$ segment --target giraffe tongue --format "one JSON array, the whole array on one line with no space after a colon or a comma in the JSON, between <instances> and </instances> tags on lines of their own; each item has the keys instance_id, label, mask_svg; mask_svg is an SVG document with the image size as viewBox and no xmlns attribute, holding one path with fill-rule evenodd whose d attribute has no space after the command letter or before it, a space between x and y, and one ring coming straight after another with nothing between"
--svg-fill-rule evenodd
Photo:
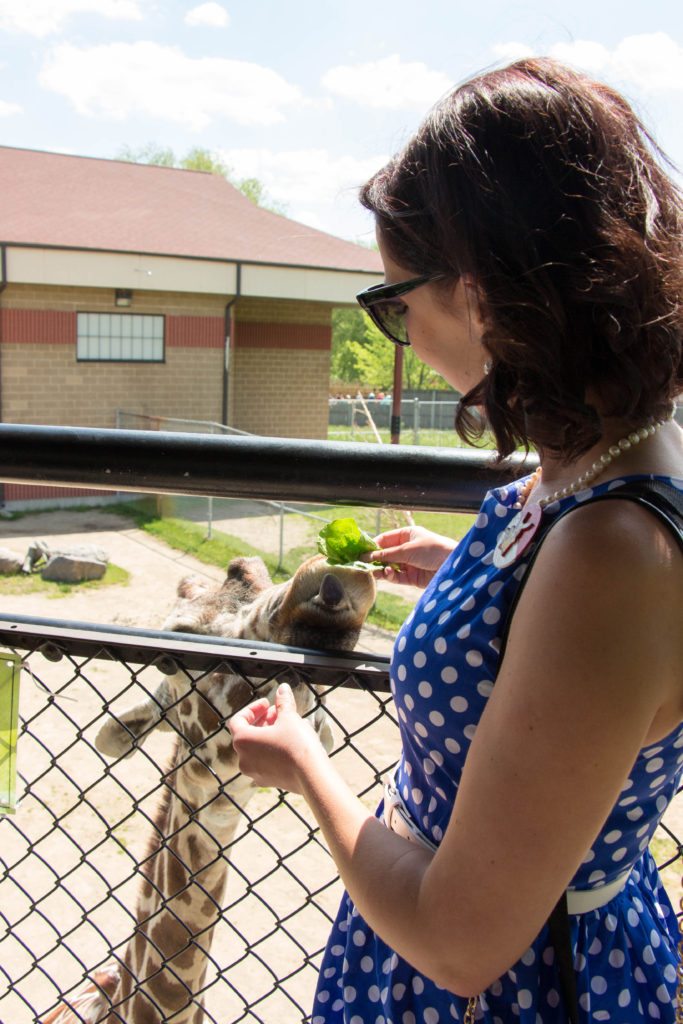
<instances>
[{"instance_id":1,"label":"giraffe tongue","mask_svg":"<svg viewBox=\"0 0 683 1024\"><path fill-rule=\"evenodd\" d=\"M319 593L319 597L322 603L331 608L333 608L341 604L345 596L343 585L335 575L328 573L322 579Z\"/></svg>"}]
</instances>

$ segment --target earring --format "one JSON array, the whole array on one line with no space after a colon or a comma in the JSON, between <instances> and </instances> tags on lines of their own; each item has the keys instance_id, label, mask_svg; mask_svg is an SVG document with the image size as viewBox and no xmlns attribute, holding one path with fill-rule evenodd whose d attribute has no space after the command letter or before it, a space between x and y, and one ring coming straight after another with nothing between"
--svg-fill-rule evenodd
<instances>
[{"instance_id":1,"label":"earring","mask_svg":"<svg viewBox=\"0 0 683 1024\"><path fill-rule=\"evenodd\" d=\"M489 374L491 370L493 365L493 360L489 359L485 361L484 366L484 374L487 375Z\"/></svg>"}]
</instances>

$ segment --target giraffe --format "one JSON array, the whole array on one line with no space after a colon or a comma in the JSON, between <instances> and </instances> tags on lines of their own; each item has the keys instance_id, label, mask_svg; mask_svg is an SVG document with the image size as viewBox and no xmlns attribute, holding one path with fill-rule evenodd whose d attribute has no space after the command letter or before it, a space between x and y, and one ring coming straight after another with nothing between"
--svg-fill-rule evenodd
<instances>
[{"instance_id":1,"label":"giraffe","mask_svg":"<svg viewBox=\"0 0 683 1024\"><path fill-rule=\"evenodd\" d=\"M147 853L138 866L140 881L133 933L115 962L94 970L83 988L44 1017L41 1024L199 1024L204 1018L202 993L214 927L220 915L228 868L224 852L230 846L245 807L257 787L238 772L226 719L255 696L251 686L241 677L220 672L201 675L180 671L164 677L153 696L120 714L109 715L95 738L97 749L110 758L130 757L156 726L176 731L174 751L149 836ZM226 579L220 587L188 576L179 583L177 602L163 626L164 630L268 641L287 645L332 650L352 650L375 597L376 587L372 573L344 567L330 567L319 554L305 562L288 582L274 586L261 559L235 559L229 565ZM332 734L316 687L295 679L291 682L299 712L307 716L328 751L332 747ZM269 680L257 692L273 701L278 681Z\"/></svg>"}]
</instances>

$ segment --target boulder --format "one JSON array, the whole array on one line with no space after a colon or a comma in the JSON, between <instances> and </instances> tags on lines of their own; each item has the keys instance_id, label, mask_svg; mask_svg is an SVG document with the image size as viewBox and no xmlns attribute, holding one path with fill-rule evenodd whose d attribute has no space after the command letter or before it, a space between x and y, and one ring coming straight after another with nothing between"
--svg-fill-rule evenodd
<instances>
[{"instance_id":1,"label":"boulder","mask_svg":"<svg viewBox=\"0 0 683 1024\"><path fill-rule=\"evenodd\" d=\"M15 574L21 571L22 565L22 560L12 551L4 547L0 547L0 575L8 575Z\"/></svg>"},{"instance_id":2,"label":"boulder","mask_svg":"<svg viewBox=\"0 0 683 1024\"><path fill-rule=\"evenodd\" d=\"M21 567L21 571L25 573L30 573L39 562L46 560L49 556L49 549L47 545L44 541L34 540L28 548L25 558Z\"/></svg>"},{"instance_id":3,"label":"boulder","mask_svg":"<svg viewBox=\"0 0 683 1024\"><path fill-rule=\"evenodd\" d=\"M40 574L43 579L51 581L73 583L101 579L106 572L108 559L105 560L81 556L72 552L59 552L50 555L46 565L40 570Z\"/></svg>"}]
</instances>

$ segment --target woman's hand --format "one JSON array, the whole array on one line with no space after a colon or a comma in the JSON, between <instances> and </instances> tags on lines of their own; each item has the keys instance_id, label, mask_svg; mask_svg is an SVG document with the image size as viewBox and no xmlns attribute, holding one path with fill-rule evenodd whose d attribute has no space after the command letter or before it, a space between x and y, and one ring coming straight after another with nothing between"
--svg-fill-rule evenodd
<instances>
[{"instance_id":1,"label":"woman's hand","mask_svg":"<svg viewBox=\"0 0 683 1024\"><path fill-rule=\"evenodd\" d=\"M369 560L390 562L400 566L399 570L389 567L384 568L378 567L376 575L386 580L425 588L443 562L454 549L457 543L451 539L432 532L422 527L413 525L385 532L374 538L380 549L369 553Z\"/></svg>"},{"instance_id":2,"label":"woman's hand","mask_svg":"<svg viewBox=\"0 0 683 1024\"><path fill-rule=\"evenodd\" d=\"M275 787L297 793L302 793L302 775L318 759L327 757L314 730L298 713L292 689L284 682L278 688L273 706L266 697L259 699L235 714L227 723L231 733L240 771L251 778L258 785Z\"/></svg>"}]
</instances>

